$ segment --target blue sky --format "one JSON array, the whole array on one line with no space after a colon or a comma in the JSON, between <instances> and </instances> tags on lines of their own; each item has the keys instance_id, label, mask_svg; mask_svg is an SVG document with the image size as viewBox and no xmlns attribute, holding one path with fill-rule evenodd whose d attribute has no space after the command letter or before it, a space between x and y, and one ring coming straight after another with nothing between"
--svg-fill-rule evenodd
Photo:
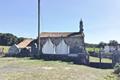
<instances>
[{"instance_id":1,"label":"blue sky","mask_svg":"<svg viewBox=\"0 0 120 80\"><path fill-rule=\"evenodd\" d=\"M37 0L0 0L0 32L5 33L13 33L14 35L28 37L34 37L34 39L37 35Z\"/></svg>"},{"instance_id":2,"label":"blue sky","mask_svg":"<svg viewBox=\"0 0 120 80\"><path fill-rule=\"evenodd\" d=\"M109 42L109 40L118 40L116 41L120 42L120 18L120 0L41 0L40 7L41 5L41 19L40 24L41 22L41 31L44 32L72 32L79 31L79 22L82 17L84 23L85 41L91 43L99 43L100 41ZM37 0L0 0L0 32L6 33L7 32L12 33L18 36L20 36L31 37L36 38L37 34Z\"/></svg>"}]
</instances>

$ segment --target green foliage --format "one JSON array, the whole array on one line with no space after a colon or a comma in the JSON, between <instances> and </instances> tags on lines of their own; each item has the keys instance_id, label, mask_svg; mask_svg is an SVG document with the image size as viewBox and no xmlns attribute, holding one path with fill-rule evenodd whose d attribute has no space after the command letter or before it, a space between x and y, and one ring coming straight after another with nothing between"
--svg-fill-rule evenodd
<instances>
[{"instance_id":1,"label":"green foliage","mask_svg":"<svg viewBox=\"0 0 120 80\"><path fill-rule=\"evenodd\" d=\"M0 34L0 45L8 45L8 46L12 45L17 42L17 37L12 34L8 33L4 34Z\"/></svg>"},{"instance_id":2,"label":"green foliage","mask_svg":"<svg viewBox=\"0 0 120 80\"><path fill-rule=\"evenodd\" d=\"M118 44L119 43L115 40L110 40L109 45L112 46L117 46Z\"/></svg>"},{"instance_id":3,"label":"green foliage","mask_svg":"<svg viewBox=\"0 0 120 80\"><path fill-rule=\"evenodd\" d=\"M100 48L92 48L90 47L85 49L89 52L95 52L93 51L98 52L99 52Z\"/></svg>"},{"instance_id":4,"label":"green foliage","mask_svg":"<svg viewBox=\"0 0 120 80\"><path fill-rule=\"evenodd\" d=\"M8 33L0 33L0 45L5 46L10 46L14 44L18 43L25 39L26 38L21 37L19 38L12 34Z\"/></svg>"},{"instance_id":5,"label":"green foliage","mask_svg":"<svg viewBox=\"0 0 120 80\"><path fill-rule=\"evenodd\" d=\"M116 65L114 67L114 72L115 74L119 74L120 72L120 63L116 63Z\"/></svg>"},{"instance_id":6,"label":"green foliage","mask_svg":"<svg viewBox=\"0 0 120 80\"><path fill-rule=\"evenodd\" d=\"M97 47L97 44L85 43L85 47L90 48L92 48Z\"/></svg>"},{"instance_id":7,"label":"green foliage","mask_svg":"<svg viewBox=\"0 0 120 80\"><path fill-rule=\"evenodd\" d=\"M97 47L100 48L104 48L105 45L106 47L106 43L102 42L100 42Z\"/></svg>"}]
</instances>

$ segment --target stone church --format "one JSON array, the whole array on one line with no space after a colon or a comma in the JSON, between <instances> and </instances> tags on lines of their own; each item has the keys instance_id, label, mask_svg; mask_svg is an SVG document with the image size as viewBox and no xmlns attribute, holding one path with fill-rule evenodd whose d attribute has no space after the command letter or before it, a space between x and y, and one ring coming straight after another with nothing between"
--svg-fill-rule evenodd
<instances>
[{"instance_id":1,"label":"stone church","mask_svg":"<svg viewBox=\"0 0 120 80\"><path fill-rule=\"evenodd\" d=\"M81 54L83 56L84 54L84 60L85 60L89 57L87 57L88 55L85 49L84 37L83 21L81 20L79 24L79 29L81 29L77 32L42 32L40 35L40 45L41 49L39 50L41 50L41 54L57 55L70 55ZM34 44L31 49L31 51L33 51L32 53L36 53L34 51L37 50L37 45L35 49L35 45ZM37 43L37 40L36 41Z\"/></svg>"}]
</instances>

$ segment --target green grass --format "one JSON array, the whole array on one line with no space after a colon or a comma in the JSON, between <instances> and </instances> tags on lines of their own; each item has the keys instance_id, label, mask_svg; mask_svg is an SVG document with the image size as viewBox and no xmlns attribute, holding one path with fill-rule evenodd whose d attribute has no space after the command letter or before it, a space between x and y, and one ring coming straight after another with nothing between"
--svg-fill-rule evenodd
<instances>
[{"instance_id":1,"label":"green grass","mask_svg":"<svg viewBox=\"0 0 120 80\"><path fill-rule=\"evenodd\" d=\"M4 48L4 53L7 53L10 47L11 46L0 46L0 48Z\"/></svg>"},{"instance_id":2,"label":"green grass","mask_svg":"<svg viewBox=\"0 0 120 80\"><path fill-rule=\"evenodd\" d=\"M116 79L115 75L112 74L113 70L111 69L98 69L90 67L89 67L82 65L77 65L70 63L58 61L51 61L35 60L31 60L28 58L0 58L0 79L3 80L116 80Z\"/></svg>"},{"instance_id":3,"label":"green grass","mask_svg":"<svg viewBox=\"0 0 120 80\"><path fill-rule=\"evenodd\" d=\"M100 49L98 48L86 48L87 51L90 52L88 51L93 52L94 51L99 52Z\"/></svg>"},{"instance_id":4,"label":"green grass","mask_svg":"<svg viewBox=\"0 0 120 80\"><path fill-rule=\"evenodd\" d=\"M100 59L99 58L90 56L90 62L100 62ZM112 60L111 59L103 58L102 59L102 63L112 63Z\"/></svg>"}]
</instances>

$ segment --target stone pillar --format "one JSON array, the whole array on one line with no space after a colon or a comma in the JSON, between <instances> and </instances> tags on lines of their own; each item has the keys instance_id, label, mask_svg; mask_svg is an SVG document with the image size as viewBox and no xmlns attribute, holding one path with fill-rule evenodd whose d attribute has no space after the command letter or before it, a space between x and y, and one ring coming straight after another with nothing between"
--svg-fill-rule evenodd
<instances>
[{"instance_id":1,"label":"stone pillar","mask_svg":"<svg viewBox=\"0 0 120 80\"><path fill-rule=\"evenodd\" d=\"M115 50L111 53L113 53L112 58L112 63L113 67L116 63L120 63L120 51L116 50Z\"/></svg>"},{"instance_id":2,"label":"stone pillar","mask_svg":"<svg viewBox=\"0 0 120 80\"><path fill-rule=\"evenodd\" d=\"M37 56L37 44L35 43L34 42L31 46L31 52L30 56L33 57Z\"/></svg>"}]
</instances>

